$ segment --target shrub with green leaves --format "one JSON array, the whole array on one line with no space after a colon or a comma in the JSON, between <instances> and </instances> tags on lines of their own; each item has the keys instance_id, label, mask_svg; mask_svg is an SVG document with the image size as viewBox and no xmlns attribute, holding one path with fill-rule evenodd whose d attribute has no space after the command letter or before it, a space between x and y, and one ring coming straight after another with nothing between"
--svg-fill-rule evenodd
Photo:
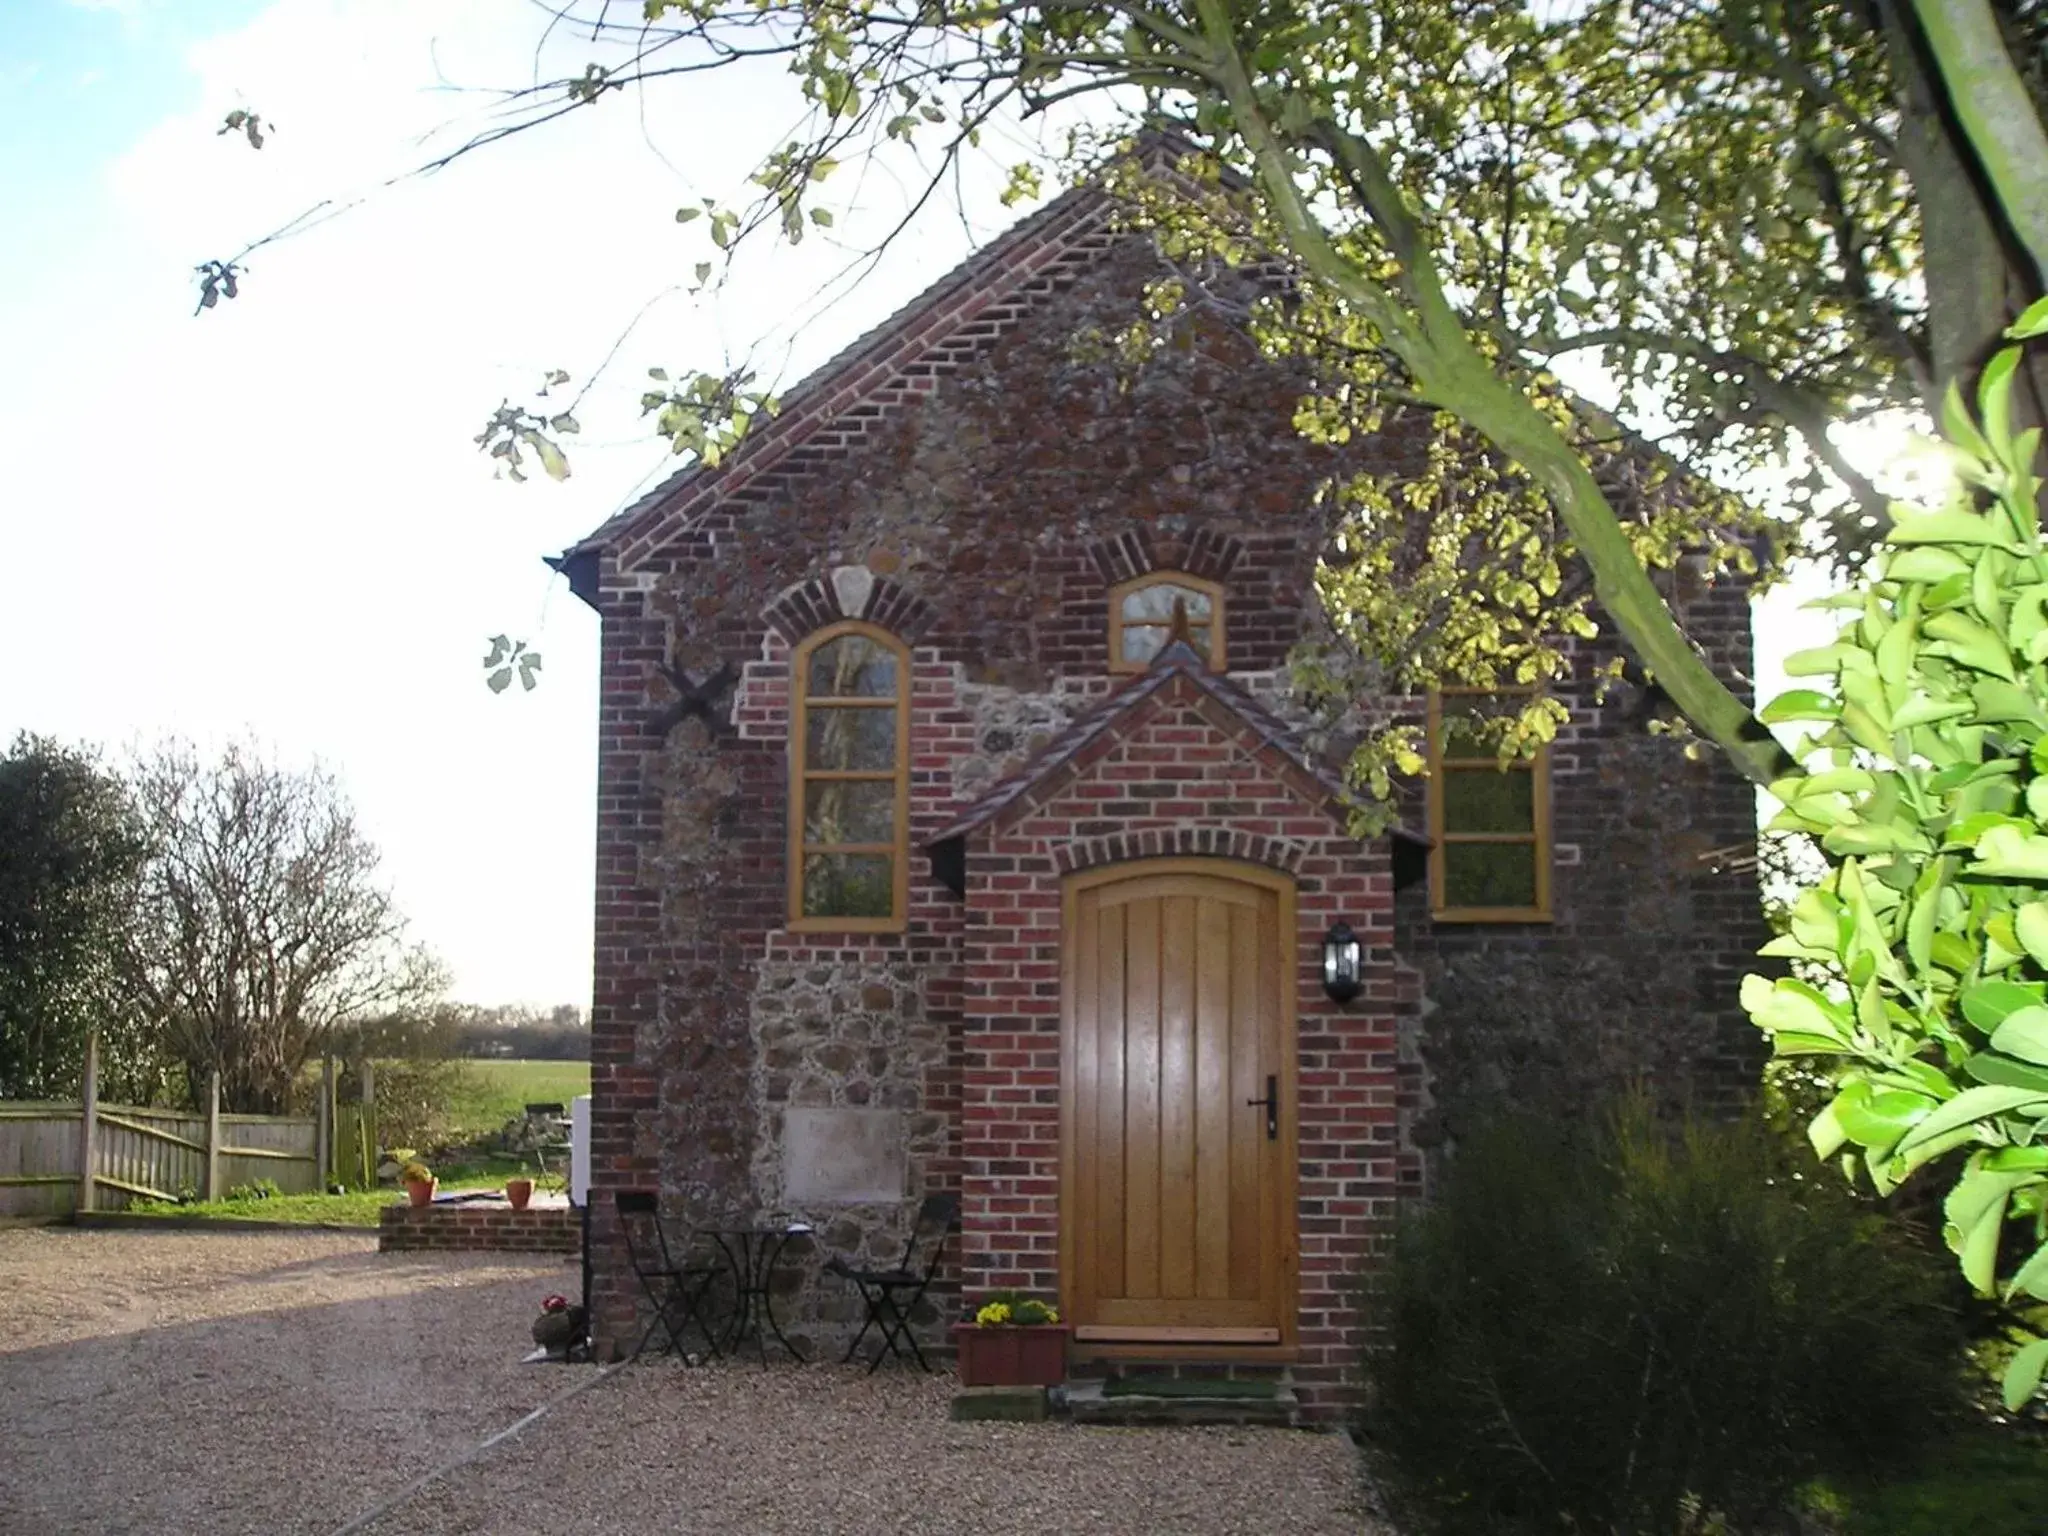
<instances>
[{"instance_id":1,"label":"shrub with green leaves","mask_svg":"<svg viewBox=\"0 0 2048 1536\"><path fill-rule=\"evenodd\" d=\"M1366 1362L1373 1389L1366 1427L1418 1504L1412 1515L1456 1531L1668 1532L1703 1528L1714 1514L1742 1529L1782 1513L1798 1484L1822 1472L1853 1473L1934 1433L1961 1396L1958 1324L1941 1299L1953 1287L1942 1260L1759 1123L1664 1125L1639 1101L1574 1127L1536 1116L1502 1118L1462 1143L1434 1200L1399 1231L1391 1265L1370 1283L1366 1313L1385 1330Z\"/></svg>"},{"instance_id":2,"label":"shrub with green leaves","mask_svg":"<svg viewBox=\"0 0 2048 1536\"><path fill-rule=\"evenodd\" d=\"M1847 617L1833 644L1790 656L1787 673L1826 681L1781 695L1760 713L1765 722L1806 727L1792 753L1806 771L1770 786L1784 806L1770 828L1816 836L1833 867L1793 902L1787 931L1764 949L1822 980L1746 978L1742 1001L1781 1059L1810 1056L1831 1072L1835 1093L1808 1128L1815 1150L1887 1194L1931 1163L1952 1171L1943 1233L1973 1288L2013 1303L2048 1299L2048 558L2040 528L2039 429L2011 432L2009 398L2021 353L2016 346L1997 355L1981 375L1978 425L1953 391L1943 418L1957 477L1953 497L1940 508L1895 507L1896 522L1860 587L1823 601ZM2041 1387L2048 1339L2020 1347L2004 1377L2005 1399L2015 1409ZM2009 334L2021 340L2048 333L2048 300L2033 306Z\"/></svg>"}]
</instances>

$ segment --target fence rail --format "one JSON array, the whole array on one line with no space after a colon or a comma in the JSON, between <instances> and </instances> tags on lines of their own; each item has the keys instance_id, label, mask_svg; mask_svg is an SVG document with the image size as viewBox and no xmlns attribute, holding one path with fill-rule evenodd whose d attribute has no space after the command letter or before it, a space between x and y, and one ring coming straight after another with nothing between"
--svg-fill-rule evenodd
<instances>
[{"instance_id":1,"label":"fence rail","mask_svg":"<svg viewBox=\"0 0 2048 1536\"><path fill-rule=\"evenodd\" d=\"M176 1199L189 1193L216 1199L238 1186L267 1178L285 1193L309 1193L322 1187L323 1128L316 1119L219 1113L217 1077L212 1083L209 1109L201 1113L97 1102L97 1043L88 1053L84 1095L79 1103L0 1103L0 1217L63 1216L79 1209L122 1209L133 1199Z\"/></svg>"}]
</instances>

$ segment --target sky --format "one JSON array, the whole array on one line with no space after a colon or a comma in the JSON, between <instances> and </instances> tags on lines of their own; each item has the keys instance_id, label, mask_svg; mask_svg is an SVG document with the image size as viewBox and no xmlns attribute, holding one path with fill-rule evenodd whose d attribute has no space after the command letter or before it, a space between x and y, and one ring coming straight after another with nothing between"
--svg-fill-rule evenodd
<instances>
[{"instance_id":1,"label":"sky","mask_svg":"<svg viewBox=\"0 0 2048 1536\"><path fill-rule=\"evenodd\" d=\"M994 203L994 158L969 186L975 222L941 209L854 286L827 287L865 235L904 206L901 186L870 177L837 232L776 253L695 299L682 289L711 246L675 209L706 195L730 198L794 114L786 76L717 79L645 104L621 98L394 189L376 186L486 123L493 89L531 82L543 13L503 0L0 0L0 548L0 739L26 729L119 752L176 733L205 747L253 737L288 766L320 761L340 779L414 933L452 968L455 996L477 1002L588 1003L592 913L597 621L541 563L676 465L637 415L648 366L679 372L755 358L764 382L787 384L914 295L1013 217ZM570 481L499 482L472 440L502 398L529 403L548 369L568 369L579 388L633 326L578 414ZM195 318L195 264L225 257L319 203L361 204L249 256L239 297ZM492 695L480 664L496 633L529 640L545 657L539 688ZM275 122L263 149L215 131L238 106ZM560 38L547 68L578 74L588 47Z\"/></svg>"},{"instance_id":2,"label":"sky","mask_svg":"<svg viewBox=\"0 0 2048 1536\"><path fill-rule=\"evenodd\" d=\"M560 33L537 55L543 12L505 0L0 0L0 634L0 739L24 729L120 753L177 734L205 748L252 738L288 766L320 762L341 781L416 937L443 958L464 1001L588 1004L592 918L597 621L541 563L676 466L637 415L647 367L724 369L743 359L783 387L901 305L1016 216L996 203L1005 147L995 143L970 171L962 205L939 201L877 265L846 276L853 255L904 208L905 185L881 173L860 180L832 235L761 253L699 296L685 292L694 264L711 255L703 220L679 226L674 210L703 196L735 199L760 155L793 127L794 88L777 69L704 77L646 100L623 96L419 178L381 185L489 123L498 90L581 69L588 45ZM501 399L525 404L551 368L573 375L560 404L589 383L567 483L497 481L472 440ZM195 317L195 264L225 258L326 201L301 232L251 253L239 297ZM490 636L525 638L545 656L540 687L493 696L480 666ZM1765 616L1766 651L1808 641L1818 617L1786 621L1796 593ZM236 107L272 124L263 149L216 130Z\"/></svg>"}]
</instances>

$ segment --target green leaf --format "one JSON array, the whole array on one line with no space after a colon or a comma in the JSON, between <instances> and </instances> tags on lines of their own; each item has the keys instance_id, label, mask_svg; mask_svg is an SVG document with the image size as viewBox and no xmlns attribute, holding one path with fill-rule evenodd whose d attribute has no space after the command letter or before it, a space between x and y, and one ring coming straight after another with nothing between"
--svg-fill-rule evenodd
<instances>
[{"instance_id":1,"label":"green leaf","mask_svg":"<svg viewBox=\"0 0 2048 1536\"><path fill-rule=\"evenodd\" d=\"M2015 934L2020 943L2037 963L2048 969L2048 902L2035 901L2021 906L2014 915Z\"/></svg>"},{"instance_id":2,"label":"green leaf","mask_svg":"<svg viewBox=\"0 0 2048 1536\"><path fill-rule=\"evenodd\" d=\"M680 224L690 222L702 216L702 210L697 208L684 207L676 209L675 221Z\"/></svg>"},{"instance_id":3,"label":"green leaf","mask_svg":"<svg viewBox=\"0 0 2048 1536\"><path fill-rule=\"evenodd\" d=\"M2021 348L2000 349L1983 368L1979 381L1979 411L1981 427L1987 438L1999 451L1996 455L2001 462L2011 463L2010 398L2014 376L2021 357Z\"/></svg>"},{"instance_id":4,"label":"green leaf","mask_svg":"<svg viewBox=\"0 0 2048 1536\"><path fill-rule=\"evenodd\" d=\"M1909 581L1933 584L1953 576L1961 575L1967 577L1971 568L1968 562L1948 549L1935 545L1921 545L1901 549L1892 555L1884 567L1884 579L1904 582Z\"/></svg>"},{"instance_id":5,"label":"green leaf","mask_svg":"<svg viewBox=\"0 0 2048 1536\"><path fill-rule=\"evenodd\" d=\"M1776 696L1759 713L1759 717L1765 724L1777 724L1795 721L1832 721L1840 717L1840 701L1816 690L1792 690Z\"/></svg>"},{"instance_id":6,"label":"green leaf","mask_svg":"<svg viewBox=\"0 0 2048 1536\"><path fill-rule=\"evenodd\" d=\"M1953 510L1931 512L1902 506L1893 527L1886 535L1886 542L1896 545L1935 544L1955 544L2005 547L2009 541L2005 530L1988 517L1974 512Z\"/></svg>"},{"instance_id":7,"label":"green leaf","mask_svg":"<svg viewBox=\"0 0 2048 1536\"><path fill-rule=\"evenodd\" d=\"M1986 1085L1965 1090L1942 1105L1915 1126L1897 1148L1902 1153L1935 1137L2014 1110L2048 1106L2048 1092L2018 1087Z\"/></svg>"},{"instance_id":8,"label":"green leaf","mask_svg":"<svg viewBox=\"0 0 2048 1536\"><path fill-rule=\"evenodd\" d=\"M2016 1413L2034 1396L2044 1375L2048 1373L2048 1339L2038 1339L2020 1348L2009 1363L2002 1379L2002 1398L2007 1411Z\"/></svg>"},{"instance_id":9,"label":"green leaf","mask_svg":"<svg viewBox=\"0 0 2048 1536\"><path fill-rule=\"evenodd\" d=\"M1856 646L1837 644L1828 646L1804 649L1790 653L1784 660L1783 669L1787 676L1832 675L1840 669L1846 656L1863 654Z\"/></svg>"},{"instance_id":10,"label":"green leaf","mask_svg":"<svg viewBox=\"0 0 2048 1536\"><path fill-rule=\"evenodd\" d=\"M1931 956L1935 964L1957 975L1966 974L1976 962L1976 952L1964 939L1953 933L1943 930L1935 932L1931 947Z\"/></svg>"},{"instance_id":11,"label":"green leaf","mask_svg":"<svg viewBox=\"0 0 2048 1536\"><path fill-rule=\"evenodd\" d=\"M545 438L535 435L532 440L532 445L546 473L553 479L559 482L569 477L570 469L567 460L557 445Z\"/></svg>"},{"instance_id":12,"label":"green leaf","mask_svg":"<svg viewBox=\"0 0 2048 1536\"><path fill-rule=\"evenodd\" d=\"M1958 447L1980 460L1989 461L1994 457L1990 447L1971 419L1957 381L1952 380L1944 396L1941 415L1942 427L1945 436Z\"/></svg>"},{"instance_id":13,"label":"green leaf","mask_svg":"<svg viewBox=\"0 0 2048 1536\"><path fill-rule=\"evenodd\" d=\"M1957 700L1941 700L1916 691L1906 702L1893 712L1892 723L1895 730L1905 730L1971 714L1973 705Z\"/></svg>"},{"instance_id":14,"label":"green leaf","mask_svg":"<svg viewBox=\"0 0 2048 1536\"><path fill-rule=\"evenodd\" d=\"M1962 1012L1969 1022L1988 1034L2015 1012L2044 1002L2040 987L2000 981L1981 982L1964 992L1961 999Z\"/></svg>"},{"instance_id":15,"label":"green leaf","mask_svg":"<svg viewBox=\"0 0 2048 1536\"><path fill-rule=\"evenodd\" d=\"M1986 723L2023 722L2048 728L2048 715L2029 691L2016 683L1990 678L1978 680L1972 689L1976 718Z\"/></svg>"},{"instance_id":16,"label":"green leaf","mask_svg":"<svg viewBox=\"0 0 2048 1536\"><path fill-rule=\"evenodd\" d=\"M1843 1011L1805 983L1791 978L1780 978L1774 982L1754 975L1745 977L1741 986L1741 1002L1759 1028L1775 1035L1780 1030L1833 1039L1837 1051L1848 1046L1847 1019Z\"/></svg>"},{"instance_id":17,"label":"green leaf","mask_svg":"<svg viewBox=\"0 0 2048 1536\"><path fill-rule=\"evenodd\" d=\"M1815 1116L1808 1126L1807 1136L1818 1157L1824 1159L1831 1157L1847 1142L1848 1136L1837 1113L1840 1095Z\"/></svg>"},{"instance_id":18,"label":"green leaf","mask_svg":"<svg viewBox=\"0 0 2048 1536\"><path fill-rule=\"evenodd\" d=\"M1990 1294L1994 1288L1997 1254L2011 1191L2035 1180L2031 1172L1996 1173L1973 1167L1959 1180L1944 1201L1944 1216L1955 1231L1950 1246L1958 1253L1964 1274L1978 1294Z\"/></svg>"},{"instance_id":19,"label":"green leaf","mask_svg":"<svg viewBox=\"0 0 2048 1536\"><path fill-rule=\"evenodd\" d=\"M829 228L834 224L834 217L830 211L822 207L814 207L809 210L808 216L813 224L820 227Z\"/></svg>"},{"instance_id":20,"label":"green leaf","mask_svg":"<svg viewBox=\"0 0 2048 1536\"><path fill-rule=\"evenodd\" d=\"M2012 1012L1993 1032L1990 1043L1994 1049L2021 1060L2041 1065L2048 1065L2048 1006L2037 1005Z\"/></svg>"},{"instance_id":21,"label":"green leaf","mask_svg":"<svg viewBox=\"0 0 2048 1536\"><path fill-rule=\"evenodd\" d=\"M2032 1256L2023 1263L2006 1288L2006 1298L2009 1303L2014 1296L2024 1293L2042 1300L2048 1300L2048 1241L2037 1248Z\"/></svg>"},{"instance_id":22,"label":"green leaf","mask_svg":"<svg viewBox=\"0 0 2048 1536\"><path fill-rule=\"evenodd\" d=\"M1965 614L1952 610L1937 614L1926 621L1925 630L1929 638L1940 642L1946 653L1965 666L2011 680L2014 674L2010 652L2002 638L1981 623Z\"/></svg>"},{"instance_id":23,"label":"green leaf","mask_svg":"<svg viewBox=\"0 0 2048 1536\"><path fill-rule=\"evenodd\" d=\"M1851 1084L1838 1095L1832 1106L1841 1129L1857 1144L1879 1151L1890 1150L1904 1134L1936 1108L1936 1101L1926 1095L1900 1090L1872 1094L1868 1083L1859 1081Z\"/></svg>"},{"instance_id":24,"label":"green leaf","mask_svg":"<svg viewBox=\"0 0 2048 1536\"><path fill-rule=\"evenodd\" d=\"M1964 1070L1968 1076L1983 1084L2028 1088L2048 1093L2048 1068L2031 1065L1987 1050L1971 1053L1964 1063Z\"/></svg>"},{"instance_id":25,"label":"green leaf","mask_svg":"<svg viewBox=\"0 0 2048 1536\"><path fill-rule=\"evenodd\" d=\"M2048 837L2024 833L2009 825L1991 827L1976 842L1975 861L1969 869L1971 874L2048 882Z\"/></svg>"},{"instance_id":26,"label":"green leaf","mask_svg":"<svg viewBox=\"0 0 2048 1536\"><path fill-rule=\"evenodd\" d=\"M576 418L568 412L563 412L553 417L549 424L552 430L565 433L574 434L580 432L580 426Z\"/></svg>"},{"instance_id":27,"label":"green leaf","mask_svg":"<svg viewBox=\"0 0 2048 1536\"><path fill-rule=\"evenodd\" d=\"M2043 297L2028 305L2004 334L2013 340L2026 340L2048 333L2048 297Z\"/></svg>"}]
</instances>

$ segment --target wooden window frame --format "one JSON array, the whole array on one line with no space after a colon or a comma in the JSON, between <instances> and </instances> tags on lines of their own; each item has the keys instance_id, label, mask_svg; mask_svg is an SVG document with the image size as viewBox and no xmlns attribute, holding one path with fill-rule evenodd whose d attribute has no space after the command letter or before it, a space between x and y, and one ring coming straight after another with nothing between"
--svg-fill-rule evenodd
<instances>
[{"instance_id":1,"label":"wooden window frame","mask_svg":"<svg viewBox=\"0 0 2048 1536\"><path fill-rule=\"evenodd\" d=\"M1535 756L1502 768L1497 757L1446 757L1442 751L1443 697L1533 695L1533 689L1458 686L1430 690L1427 703L1426 756L1429 767L1429 890L1432 919L1443 922L1480 923L1545 923L1553 920L1552 895L1553 838L1548 744L1539 746ZM1534 846L1535 902L1530 906L1494 907L1453 907L1446 904L1445 850L1452 844L1525 844ZM1532 827L1527 833L1445 831L1446 798L1446 769L1470 769L1482 767L1498 772L1526 771L1532 774Z\"/></svg>"},{"instance_id":2,"label":"wooden window frame","mask_svg":"<svg viewBox=\"0 0 2048 1536\"><path fill-rule=\"evenodd\" d=\"M1123 602L1130 594L1151 586L1172 585L1203 593L1211 601L1208 666L1212 672L1227 672L1226 615L1225 590L1220 583L1175 570L1155 570L1117 584L1110 589L1108 609L1108 645L1109 671L1118 674L1138 674L1150 669L1150 661L1127 661L1123 655L1123 636L1126 625L1123 615ZM1140 625L1136 627L1163 627Z\"/></svg>"},{"instance_id":3,"label":"wooden window frame","mask_svg":"<svg viewBox=\"0 0 2048 1536\"><path fill-rule=\"evenodd\" d=\"M910 715L913 686L911 650L902 640L877 626L857 620L842 620L813 631L792 651L790 675L791 698L789 743L788 930L800 932L881 933L902 931L907 926L908 898L910 743ZM849 636L866 638L890 652L896 660L897 692L890 702L897 711L894 768L891 773L878 770L811 770L806 763L809 712L815 708L879 708L883 701L818 701L808 695L808 664L813 653L826 643ZM807 845L804 835L807 788L812 781L880 782L892 778L895 784L892 843ZM806 915L803 910L804 861L807 852L887 854L892 860L892 912L887 916Z\"/></svg>"}]
</instances>

